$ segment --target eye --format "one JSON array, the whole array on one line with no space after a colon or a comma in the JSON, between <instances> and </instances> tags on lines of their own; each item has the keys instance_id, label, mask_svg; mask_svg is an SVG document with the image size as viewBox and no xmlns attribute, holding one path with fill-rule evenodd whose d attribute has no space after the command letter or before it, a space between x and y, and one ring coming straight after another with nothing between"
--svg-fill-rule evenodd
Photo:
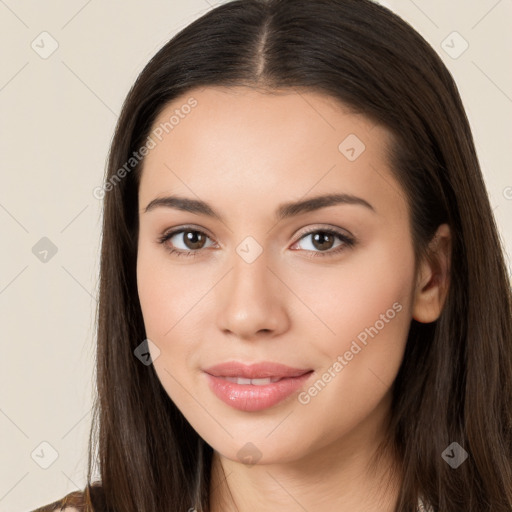
<instances>
[{"instance_id":1,"label":"eye","mask_svg":"<svg viewBox=\"0 0 512 512\"><path fill-rule=\"evenodd\" d=\"M317 228L302 234L300 238L292 247L296 246L302 240L311 237L311 245L312 249L306 249L306 252L310 253L308 257L329 256L335 255L346 249L354 246L356 242L355 239L347 234L332 228ZM204 248L206 240L210 238L207 234L200 230L185 227L166 233L159 238L158 242L163 245L169 253L177 256L194 257ZM336 238L342 242L333 250L332 247ZM175 248L180 239L185 248ZM171 244L167 243L174 238L177 239Z\"/></svg>"},{"instance_id":2,"label":"eye","mask_svg":"<svg viewBox=\"0 0 512 512\"><path fill-rule=\"evenodd\" d=\"M303 234L299 240L293 245L295 246L302 240L310 237L311 243L309 244L312 249L305 249L310 253L308 257L324 257L336 255L342 251L355 245L355 239L347 234L331 228L316 228ZM332 248L336 238L342 241L335 249Z\"/></svg>"},{"instance_id":3,"label":"eye","mask_svg":"<svg viewBox=\"0 0 512 512\"><path fill-rule=\"evenodd\" d=\"M167 251L174 255L187 257L196 255L198 251L204 247L205 240L209 237L202 231L190 228L180 228L182 229L172 231L163 235L158 240L159 243L163 244ZM185 246L185 249L175 248L176 242L170 244L167 242L174 238L175 238L179 241L181 237L182 242Z\"/></svg>"}]
</instances>

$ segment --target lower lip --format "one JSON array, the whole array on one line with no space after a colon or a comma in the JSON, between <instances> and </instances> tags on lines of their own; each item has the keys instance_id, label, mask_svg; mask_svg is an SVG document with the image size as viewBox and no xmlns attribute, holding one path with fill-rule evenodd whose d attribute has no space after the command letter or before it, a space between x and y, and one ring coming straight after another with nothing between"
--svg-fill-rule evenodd
<instances>
[{"instance_id":1,"label":"lower lip","mask_svg":"<svg viewBox=\"0 0 512 512\"><path fill-rule=\"evenodd\" d=\"M269 408L280 402L302 387L312 374L312 371L298 377L283 378L279 381L265 385L240 385L206 373L210 388L217 397L230 406L236 409L244 411L257 411Z\"/></svg>"}]
</instances>

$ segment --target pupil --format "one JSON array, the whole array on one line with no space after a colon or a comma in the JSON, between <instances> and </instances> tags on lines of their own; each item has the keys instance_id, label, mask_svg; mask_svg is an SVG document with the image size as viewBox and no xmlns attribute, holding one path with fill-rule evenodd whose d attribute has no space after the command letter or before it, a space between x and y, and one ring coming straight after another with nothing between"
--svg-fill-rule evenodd
<instances>
[{"instance_id":1,"label":"pupil","mask_svg":"<svg viewBox=\"0 0 512 512\"><path fill-rule=\"evenodd\" d=\"M201 248L201 241L197 241L200 240L202 236L199 232L195 231L189 231L187 232L186 233L186 237L187 241L191 243L192 245L199 244L199 247L190 247L188 248L195 249Z\"/></svg>"},{"instance_id":2,"label":"pupil","mask_svg":"<svg viewBox=\"0 0 512 512\"><path fill-rule=\"evenodd\" d=\"M329 249L332 244L332 241L333 235L332 235L328 233L321 232L317 232L313 237L313 242L316 248L319 249ZM326 241L327 241L327 244L321 242L322 238ZM320 243L318 243L319 241L320 239Z\"/></svg>"}]
</instances>

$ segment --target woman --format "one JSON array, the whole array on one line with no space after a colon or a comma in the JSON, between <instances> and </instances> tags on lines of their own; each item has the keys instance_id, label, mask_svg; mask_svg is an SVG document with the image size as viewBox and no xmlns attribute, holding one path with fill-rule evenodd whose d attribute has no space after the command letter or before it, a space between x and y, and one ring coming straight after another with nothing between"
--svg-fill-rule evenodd
<instances>
[{"instance_id":1,"label":"woman","mask_svg":"<svg viewBox=\"0 0 512 512\"><path fill-rule=\"evenodd\" d=\"M318 510L511 512L512 506L512 337L510 289L503 254L464 109L452 77L431 47L406 23L386 9L367 0L238 0L218 7L186 27L156 54L140 75L126 99L111 148L105 185L95 193L105 198L98 328L96 415L101 482L91 483L94 436L92 431L87 488L39 510L186 511Z\"/></svg>"}]
</instances>

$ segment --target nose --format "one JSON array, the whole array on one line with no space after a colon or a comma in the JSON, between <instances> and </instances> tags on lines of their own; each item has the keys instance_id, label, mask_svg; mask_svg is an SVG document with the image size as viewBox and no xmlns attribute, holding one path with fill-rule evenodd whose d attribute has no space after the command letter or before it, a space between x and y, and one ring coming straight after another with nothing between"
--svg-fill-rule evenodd
<instances>
[{"instance_id":1,"label":"nose","mask_svg":"<svg viewBox=\"0 0 512 512\"><path fill-rule=\"evenodd\" d=\"M265 249L254 261L250 262L235 252L231 261L232 265L228 273L216 289L215 303L218 310L218 328L225 333L241 339L254 340L261 336L273 337L278 335L289 328L289 318L286 301L290 299L286 287L278 276L276 271L272 267Z\"/></svg>"}]
</instances>

